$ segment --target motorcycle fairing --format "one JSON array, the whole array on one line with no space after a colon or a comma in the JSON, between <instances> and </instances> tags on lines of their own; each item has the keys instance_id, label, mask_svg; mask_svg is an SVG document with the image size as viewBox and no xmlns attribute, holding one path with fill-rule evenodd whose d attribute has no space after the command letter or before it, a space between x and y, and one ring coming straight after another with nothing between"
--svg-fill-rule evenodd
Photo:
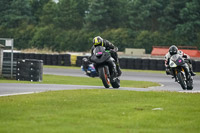
<instances>
[{"instance_id":1,"label":"motorcycle fairing","mask_svg":"<svg viewBox=\"0 0 200 133\"><path fill-rule=\"evenodd\" d=\"M94 53L91 58L91 61L97 64L100 64L104 62L110 58L111 57L109 53L107 52L105 52L105 48L101 46L97 46L94 50L93 53Z\"/></svg>"}]
</instances>

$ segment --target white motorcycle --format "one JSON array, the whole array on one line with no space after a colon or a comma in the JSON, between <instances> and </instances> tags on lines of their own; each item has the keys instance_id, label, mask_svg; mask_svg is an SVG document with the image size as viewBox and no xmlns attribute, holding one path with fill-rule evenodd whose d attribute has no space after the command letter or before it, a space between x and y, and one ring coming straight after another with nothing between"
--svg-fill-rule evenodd
<instances>
[{"instance_id":1,"label":"white motorcycle","mask_svg":"<svg viewBox=\"0 0 200 133\"><path fill-rule=\"evenodd\" d=\"M192 90L193 88L193 78L190 73L189 71L189 67L188 65L182 56L178 54L173 55L170 59L169 64L172 74L176 78L178 83L180 84L184 91L185 90Z\"/></svg>"}]
</instances>

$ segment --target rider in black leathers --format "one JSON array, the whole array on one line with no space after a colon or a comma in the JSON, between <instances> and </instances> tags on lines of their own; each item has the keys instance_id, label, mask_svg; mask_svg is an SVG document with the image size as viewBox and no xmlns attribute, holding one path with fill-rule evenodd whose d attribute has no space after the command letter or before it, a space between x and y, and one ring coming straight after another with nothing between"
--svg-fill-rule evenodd
<instances>
[{"instance_id":1,"label":"rider in black leathers","mask_svg":"<svg viewBox=\"0 0 200 133\"><path fill-rule=\"evenodd\" d=\"M116 67L118 75L119 77L122 73L120 69L119 63L118 54L117 55L118 48L113 45L112 43L107 40L104 39L99 36L98 36L94 38L93 41L93 45L91 49L91 56L93 55L93 51L96 46L101 46L105 47L105 50L110 50L111 56L112 57L115 59Z\"/></svg>"}]
</instances>

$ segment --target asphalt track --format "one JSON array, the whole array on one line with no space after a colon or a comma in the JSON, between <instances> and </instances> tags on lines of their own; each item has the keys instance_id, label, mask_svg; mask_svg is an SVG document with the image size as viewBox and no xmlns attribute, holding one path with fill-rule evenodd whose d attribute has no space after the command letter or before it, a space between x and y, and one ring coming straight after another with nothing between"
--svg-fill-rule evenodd
<instances>
[{"instance_id":1,"label":"asphalt track","mask_svg":"<svg viewBox=\"0 0 200 133\"><path fill-rule=\"evenodd\" d=\"M191 91L183 91L180 85L179 84L174 82L174 79L171 79L171 76L159 73L141 72L137 72L123 71L122 76L119 78L122 80L126 80L145 81L149 81L156 82L161 84L162 85L158 87L142 88L134 88L120 87L119 90L124 90L145 91L169 91L184 92L188 92L193 93L200 92L200 76L195 76L194 79L194 89ZM32 84L4 83L0 83L0 96L4 96L15 95L24 94L37 93L47 91L62 90L83 89L106 89L102 86L93 86L73 85L65 85L45 84ZM72 76L85 77L89 78L91 77L87 77L81 69L64 69L58 68L60 69L50 68L44 68L44 70L43 74L50 74L57 75ZM114 88L109 88L112 89Z\"/></svg>"}]
</instances>

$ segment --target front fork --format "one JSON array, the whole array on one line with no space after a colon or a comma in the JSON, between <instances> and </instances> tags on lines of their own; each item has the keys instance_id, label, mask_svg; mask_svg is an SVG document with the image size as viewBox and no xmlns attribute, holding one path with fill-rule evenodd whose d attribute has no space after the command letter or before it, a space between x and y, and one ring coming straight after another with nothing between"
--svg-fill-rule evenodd
<instances>
[{"instance_id":1,"label":"front fork","mask_svg":"<svg viewBox=\"0 0 200 133\"><path fill-rule=\"evenodd\" d=\"M179 69L174 69L172 70L172 74L176 80L177 82L177 75L179 71L180 73L180 69L181 69L182 74L183 73L185 80L189 80L191 77L189 70L189 68L187 64L184 64L183 66Z\"/></svg>"},{"instance_id":2,"label":"front fork","mask_svg":"<svg viewBox=\"0 0 200 133\"><path fill-rule=\"evenodd\" d=\"M174 76L177 82L179 82L177 78L177 75L179 72L183 73L184 77L184 80L186 80L186 76L185 71L182 67L180 72L180 70L181 69L174 69L173 74L174 72Z\"/></svg>"},{"instance_id":3,"label":"front fork","mask_svg":"<svg viewBox=\"0 0 200 133\"><path fill-rule=\"evenodd\" d=\"M117 72L116 65L113 58L110 58L108 61L108 63L110 67L110 74L114 77L118 76L117 75Z\"/></svg>"},{"instance_id":4,"label":"front fork","mask_svg":"<svg viewBox=\"0 0 200 133\"><path fill-rule=\"evenodd\" d=\"M191 77L191 76L188 64L186 62L183 66L183 68L186 74L187 79L188 81Z\"/></svg>"}]
</instances>

